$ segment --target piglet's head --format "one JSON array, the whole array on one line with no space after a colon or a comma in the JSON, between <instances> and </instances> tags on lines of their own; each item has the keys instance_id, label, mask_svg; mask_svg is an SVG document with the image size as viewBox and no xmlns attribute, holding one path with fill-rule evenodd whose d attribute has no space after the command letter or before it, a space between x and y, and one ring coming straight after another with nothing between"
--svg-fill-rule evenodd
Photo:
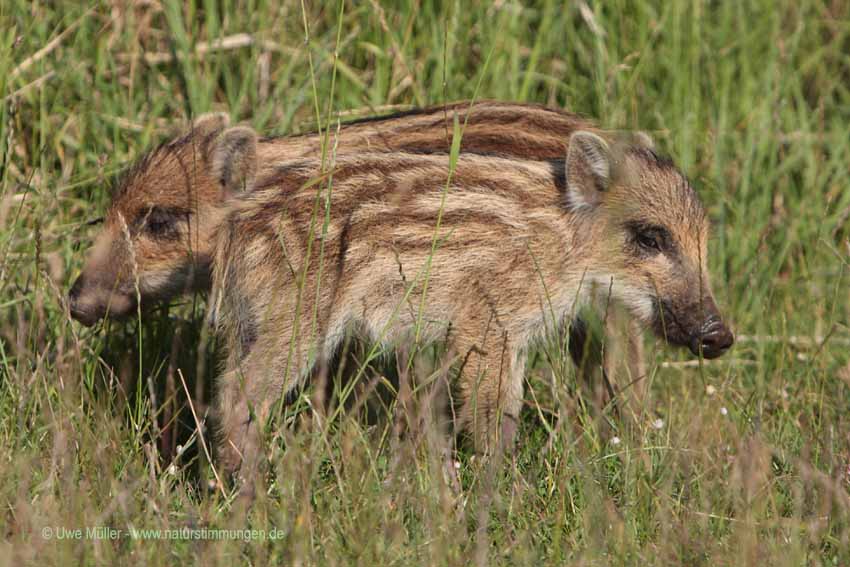
<instances>
[{"instance_id":1,"label":"piglet's head","mask_svg":"<svg viewBox=\"0 0 850 567\"><path fill-rule=\"evenodd\" d=\"M251 188L255 177L257 134L248 127L228 127L227 115L210 113L196 120L189 132L154 149L136 161L115 185L111 203L105 216L102 229L88 252L82 272L69 291L69 303L72 316L85 325L92 325L106 316L119 319L132 315L138 307L172 299L184 293L206 289L209 285L210 258L214 231L226 212L229 198Z\"/></svg>"},{"instance_id":2,"label":"piglet's head","mask_svg":"<svg viewBox=\"0 0 850 567\"><path fill-rule=\"evenodd\" d=\"M722 318L711 289L708 264L709 221L699 197L686 178L670 160L657 155L646 138L639 143L611 142L594 133L581 131L572 135L566 161L567 205L575 214L588 216L595 231L596 254L588 272L600 287L611 290L612 296L630 309L635 316L671 344L688 347L694 355L715 358L727 351L734 341L732 333Z\"/></svg>"}]
</instances>

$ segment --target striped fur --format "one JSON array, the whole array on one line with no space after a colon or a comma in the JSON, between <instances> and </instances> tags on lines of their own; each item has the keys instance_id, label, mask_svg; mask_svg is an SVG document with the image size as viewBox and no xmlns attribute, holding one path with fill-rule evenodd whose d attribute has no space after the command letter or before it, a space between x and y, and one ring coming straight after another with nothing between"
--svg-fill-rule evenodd
<instances>
[{"instance_id":1,"label":"striped fur","mask_svg":"<svg viewBox=\"0 0 850 567\"><path fill-rule=\"evenodd\" d=\"M138 160L117 183L101 234L96 239L83 270L70 295L71 314L85 324L93 324L108 313L113 319L133 315L139 297L144 305L169 300L183 293L208 289L212 233L225 212L232 192L223 187L214 160L227 117L216 113L199 121L189 132L153 150ZM463 153L489 154L535 160L562 159L570 134L578 128L594 128L588 120L566 112L533 105L483 101L473 104L462 102L349 123L342 126L331 142L339 156L365 151L428 153L449 153L454 117L466 125L462 145ZM316 134L259 139L255 179L277 180L287 172L281 161L320 156L324 137ZM161 220L171 224L165 234L149 231L151 210L162 211Z\"/></svg>"},{"instance_id":2,"label":"striped fur","mask_svg":"<svg viewBox=\"0 0 850 567\"><path fill-rule=\"evenodd\" d=\"M294 388L319 362L329 360L347 328L390 348L418 337L423 341L446 340L459 370L459 426L473 432L477 448L490 452L499 441L510 446L522 399L525 359L530 343L554 330L588 300L594 287L608 288L636 319L664 334L655 305L670 305L684 336L667 335L674 343L687 344L706 314L692 314L696 300L713 306L705 264L707 222L698 198L679 171L647 149L626 146L608 155L607 143L590 133L581 136L604 150L612 174L593 204L575 204L579 194L588 194L592 170L572 160L533 161L463 154L450 180L447 156L373 153L338 157L329 173L315 158L287 162L235 205L216 238L213 285L218 324L229 353L218 402L223 431L221 449L227 469L257 457L257 424L249 419L251 407L262 424L272 404ZM645 225L664 232L664 252L654 252L638 242L647 239ZM322 225L325 201L330 207L326 234Z\"/></svg>"},{"instance_id":3,"label":"striped fur","mask_svg":"<svg viewBox=\"0 0 850 567\"><path fill-rule=\"evenodd\" d=\"M235 183L221 170L220 153L239 143L220 139L228 123L226 115L214 114L200 117L189 131L143 155L117 182L103 228L89 252L84 269L68 295L72 315L85 324L93 324L106 315L116 319L135 314L138 300L145 306L158 301L168 301L186 292L208 290L212 240L216 227L228 208ZM535 105L482 101L473 104L461 102L343 124L337 133L335 126L330 143L339 156L366 150L372 151L444 154L449 152L455 117L464 127L461 152L538 160L563 159L570 136L576 129L595 130L591 122L574 114ZM256 144L256 167L250 170L250 180L273 185L287 177L286 161L321 156L324 138L313 133L299 136L263 138ZM166 231L151 231L152 221L170 223Z\"/></svg>"}]
</instances>

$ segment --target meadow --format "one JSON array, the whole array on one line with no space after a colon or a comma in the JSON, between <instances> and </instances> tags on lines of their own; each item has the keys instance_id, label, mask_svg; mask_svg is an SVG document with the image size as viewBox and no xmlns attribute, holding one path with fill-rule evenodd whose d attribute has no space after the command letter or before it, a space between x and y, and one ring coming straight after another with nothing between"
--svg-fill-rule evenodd
<instances>
[{"instance_id":1,"label":"meadow","mask_svg":"<svg viewBox=\"0 0 850 567\"><path fill-rule=\"evenodd\" d=\"M219 0L65 3L3 0L0 11L0 564L117 564L468 565L850 565L850 44L850 3L841 0L647 1L436 2L425 0L320 2ZM407 395L373 395L325 416L318 410L309 386L287 409L278 431L269 485L250 508L217 483L206 450L212 434L209 411L220 349L204 324L206 297L191 297L151 311L138 320L84 328L70 318L65 297L104 212L114 178L147 148L167 138L199 114L216 109L269 135L335 128L339 120L471 98L537 102L581 113L610 128L646 130L688 176L708 208L714 229L709 247L714 292L739 341L722 359L700 362L647 336L649 394L631 422L590 411L564 349L547 349L530 360L517 455L494 471L464 451L459 452L461 491L452 492L433 448L398 433Z\"/></svg>"}]
</instances>

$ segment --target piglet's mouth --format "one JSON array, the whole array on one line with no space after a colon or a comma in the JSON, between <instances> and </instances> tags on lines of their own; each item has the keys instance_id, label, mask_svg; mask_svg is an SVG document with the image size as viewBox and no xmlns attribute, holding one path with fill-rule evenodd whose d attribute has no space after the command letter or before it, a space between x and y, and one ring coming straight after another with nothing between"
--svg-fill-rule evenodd
<instances>
[{"instance_id":1,"label":"piglet's mouth","mask_svg":"<svg viewBox=\"0 0 850 567\"><path fill-rule=\"evenodd\" d=\"M87 284L82 275L74 284L68 294L68 298L71 316L85 326L92 326L107 316L119 320L127 318L135 312L137 304L135 296L130 294L104 289L99 286Z\"/></svg>"},{"instance_id":2,"label":"piglet's mouth","mask_svg":"<svg viewBox=\"0 0 850 567\"><path fill-rule=\"evenodd\" d=\"M73 318L82 324L89 327L94 325L107 316L116 320L123 320L135 313L136 301L129 296L117 295L112 295L106 303L71 302L70 307L70 311Z\"/></svg>"}]
</instances>

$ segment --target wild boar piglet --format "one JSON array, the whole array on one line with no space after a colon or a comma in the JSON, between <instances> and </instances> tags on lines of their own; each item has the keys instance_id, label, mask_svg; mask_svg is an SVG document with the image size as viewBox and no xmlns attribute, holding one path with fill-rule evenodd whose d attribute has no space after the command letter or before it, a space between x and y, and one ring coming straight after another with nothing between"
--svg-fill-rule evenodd
<instances>
[{"instance_id":1,"label":"wild boar piglet","mask_svg":"<svg viewBox=\"0 0 850 567\"><path fill-rule=\"evenodd\" d=\"M225 372L220 379L217 405L221 427L220 454L227 469L235 470L243 460L256 463L260 431L274 403L306 378L318 363L329 360L348 329L387 348L417 338L423 341L445 341L457 373L458 427L471 433L477 450L486 453L512 446L523 395L523 378L527 353L536 340L559 329L598 288L608 290L636 319L672 344L685 346L706 357L720 356L734 340L721 318L710 289L707 265L708 220L700 200L679 169L644 146L609 142L593 132L581 131L571 135L564 159L543 162L463 154L452 171L449 157L402 154L367 154L338 157L329 172L315 159L286 162L278 177L269 176L239 200L218 230L213 265L213 294L218 328L228 348ZM242 145L223 155L221 169L250 171L251 146Z\"/></svg>"}]
</instances>

